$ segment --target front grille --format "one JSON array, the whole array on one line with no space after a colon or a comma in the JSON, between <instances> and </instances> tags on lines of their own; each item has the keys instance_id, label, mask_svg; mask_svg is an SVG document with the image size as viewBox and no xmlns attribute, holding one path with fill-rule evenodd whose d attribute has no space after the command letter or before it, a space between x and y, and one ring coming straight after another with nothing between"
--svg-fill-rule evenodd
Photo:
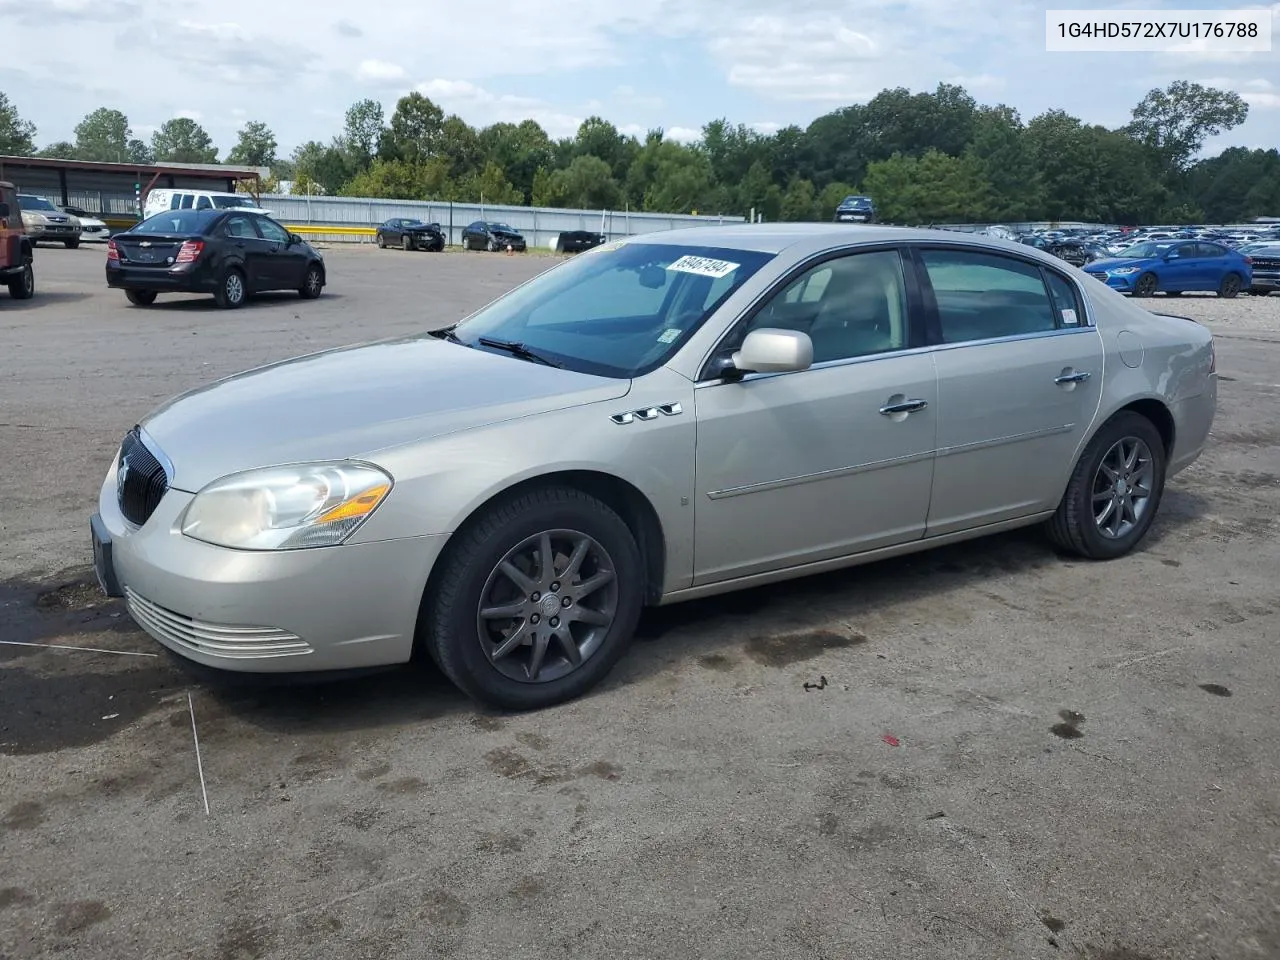
<instances>
[{"instance_id":1,"label":"front grille","mask_svg":"<svg viewBox=\"0 0 1280 960\"><path fill-rule=\"evenodd\" d=\"M310 654L312 650L309 644L294 634L277 628L215 624L198 620L160 606L125 587L127 609L134 620L158 641L188 651L233 659L249 659Z\"/></svg>"},{"instance_id":2,"label":"front grille","mask_svg":"<svg viewBox=\"0 0 1280 960\"><path fill-rule=\"evenodd\" d=\"M1280 258L1264 258L1254 257L1252 260L1252 266L1255 272L1259 270L1271 271L1280 270Z\"/></svg>"},{"instance_id":3,"label":"front grille","mask_svg":"<svg viewBox=\"0 0 1280 960\"><path fill-rule=\"evenodd\" d=\"M169 479L163 466L142 441L139 428L135 427L126 436L122 444L117 477L117 490L118 502L121 512L128 521L140 526L148 520L167 491Z\"/></svg>"}]
</instances>

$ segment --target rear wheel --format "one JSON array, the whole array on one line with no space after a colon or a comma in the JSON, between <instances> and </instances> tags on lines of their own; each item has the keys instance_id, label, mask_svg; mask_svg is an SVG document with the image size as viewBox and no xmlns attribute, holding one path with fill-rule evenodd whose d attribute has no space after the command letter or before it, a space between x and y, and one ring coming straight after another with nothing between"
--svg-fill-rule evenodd
<instances>
[{"instance_id":1,"label":"rear wheel","mask_svg":"<svg viewBox=\"0 0 1280 960\"><path fill-rule=\"evenodd\" d=\"M35 288L34 273L32 265L28 263L23 268L19 275L7 284L10 295L13 299L22 300L29 299L34 296Z\"/></svg>"},{"instance_id":2,"label":"rear wheel","mask_svg":"<svg viewBox=\"0 0 1280 960\"><path fill-rule=\"evenodd\" d=\"M1242 279L1238 274L1230 273L1225 276L1220 283L1217 293L1220 298L1233 298L1238 295L1242 287Z\"/></svg>"},{"instance_id":3,"label":"rear wheel","mask_svg":"<svg viewBox=\"0 0 1280 960\"><path fill-rule=\"evenodd\" d=\"M318 264L312 264L308 268L302 285L299 290L300 296L305 299L314 299L320 297L323 286L323 274Z\"/></svg>"},{"instance_id":4,"label":"rear wheel","mask_svg":"<svg viewBox=\"0 0 1280 960\"><path fill-rule=\"evenodd\" d=\"M422 626L427 647L444 673L470 697L488 706L514 710L543 708L579 696L601 682L630 644L642 604L644 582L641 555L629 528L609 506L575 488L551 487L528 492L494 507L464 529L441 562L442 573L423 606Z\"/></svg>"},{"instance_id":5,"label":"rear wheel","mask_svg":"<svg viewBox=\"0 0 1280 960\"><path fill-rule=\"evenodd\" d=\"M140 306L147 306L153 304L157 297L157 292L153 290L138 290L130 289L125 291L126 296L130 303Z\"/></svg>"},{"instance_id":6,"label":"rear wheel","mask_svg":"<svg viewBox=\"0 0 1280 960\"><path fill-rule=\"evenodd\" d=\"M1158 278L1153 273L1144 273L1138 280L1134 289L1134 295L1138 297L1150 297L1158 290Z\"/></svg>"},{"instance_id":7,"label":"rear wheel","mask_svg":"<svg viewBox=\"0 0 1280 960\"><path fill-rule=\"evenodd\" d=\"M215 294L215 300L219 306L225 309L232 309L239 308L244 302L247 292L243 273L238 268L231 268L224 273Z\"/></svg>"},{"instance_id":8,"label":"rear wheel","mask_svg":"<svg viewBox=\"0 0 1280 960\"><path fill-rule=\"evenodd\" d=\"M1150 420L1134 411L1122 411L1105 424L1088 445L1074 469L1060 505L1046 527L1052 541L1062 550L1090 559L1112 559L1128 553L1143 539L1154 519L1162 497L1166 475L1166 454L1163 439Z\"/></svg>"}]
</instances>

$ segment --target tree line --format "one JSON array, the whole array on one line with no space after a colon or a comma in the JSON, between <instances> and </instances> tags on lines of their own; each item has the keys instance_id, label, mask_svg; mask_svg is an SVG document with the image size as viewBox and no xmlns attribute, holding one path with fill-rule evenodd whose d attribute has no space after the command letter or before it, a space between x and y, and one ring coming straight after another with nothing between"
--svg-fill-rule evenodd
<instances>
[{"instance_id":1,"label":"tree line","mask_svg":"<svg viewBox=\"0 0 1280 960\"><path fill-rule=\"evenodd\" d=\"M1280 215L1280 150L1231 148L1212 158L1196 159L1206 141L1245 122L1249 105L1236 93L1182 81L1149 92L1132 110L1130 122L1116 129L1089 124L1059 109L1025 120L1009 105L980 105L963 87L943 83L930 93L888 88L866 102L837 109L808 124L764 132L720 118L705 124L696 143L675 142L657 128L640 137L626 135L599 115L584 120L574 136L554 139L534 120L474 127L415 90L399 99L389 117L378 100L361 99L347 109L342 129L328 141L307 141L283 158L268 124L247 121L223 162L270 167L269 191L288 181L293 193L597 209L740 215L755 211L768 221L830 220L842 197L859 192L873 197L885 222L916 223L1076 220L1125 224L1246 221L1260 215ZM0 92L0 154L139 163L217 161L219 150L198 122L182 117L168 120L146 141L134 136L125 113L103 106L84 117L74 130L75 140L35 147L36 127Z\"/></svg>"}]
</instances>

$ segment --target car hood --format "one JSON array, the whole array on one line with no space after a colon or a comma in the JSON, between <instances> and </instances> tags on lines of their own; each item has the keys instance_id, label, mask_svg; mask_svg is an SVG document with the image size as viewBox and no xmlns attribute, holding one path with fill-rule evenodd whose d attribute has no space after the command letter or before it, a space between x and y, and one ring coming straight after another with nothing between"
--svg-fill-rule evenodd
<instances>
[{"instance_id":1,"label":"car hood","mask_svg":"<svg viewBox=\"0 0 1280 960\"><path fill-rule=\"evenodd\" d=\"M1106 258L1093 261L1088 264L1088 268L1093 271L1104 270L1112 270L1124 267L1141 267L1155 262L1153 258Z\"/></svg>"},{"instance_id":2,"label":"car hood","mask_svg":"<svg viewBox=\"0 0 1280 960\"><path fill-rule=\"evenodd\" d=\"M171 487L192 493L224 475L252 468L292 462L368 457L378 450L513 418L622 397L630 388L630 381L586 375L423 336L329 350L248 371L181 395L149 414L141 424L172 465Z\"/></svg>"}]
</instances>

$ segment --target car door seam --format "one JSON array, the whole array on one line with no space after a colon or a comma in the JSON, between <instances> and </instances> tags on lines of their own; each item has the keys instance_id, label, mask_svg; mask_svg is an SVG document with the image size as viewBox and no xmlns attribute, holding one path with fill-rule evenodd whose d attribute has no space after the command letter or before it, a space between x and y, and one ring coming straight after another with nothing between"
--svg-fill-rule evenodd
<instances>
[{"instance_id":1,"label":"car door seam","mask_svg":"<svg viewBox=\"0 0 1280 960\"><path fill-rule=\"evenodd\" d=\"M1054 436L1070 432L1077 428L1075 422L1001 437L981 440L939 448L936 452L937 457L943 457L997 447L997 446Z\"/></svg>"}]
</instances>

